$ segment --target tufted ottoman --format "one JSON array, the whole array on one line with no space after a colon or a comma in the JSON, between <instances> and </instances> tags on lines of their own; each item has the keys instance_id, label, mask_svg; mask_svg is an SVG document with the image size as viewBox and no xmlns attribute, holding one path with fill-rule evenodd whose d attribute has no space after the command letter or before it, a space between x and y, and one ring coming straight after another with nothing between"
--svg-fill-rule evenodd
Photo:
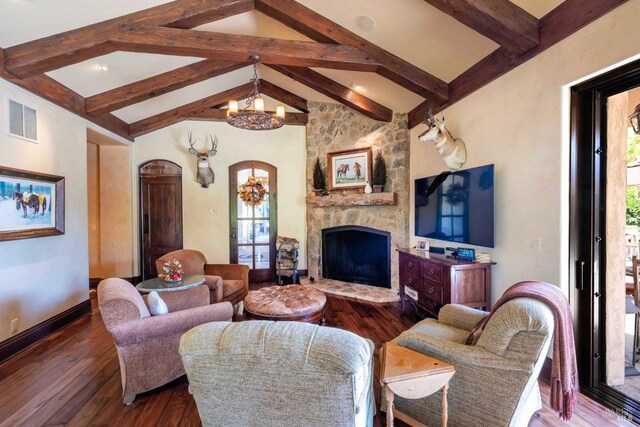
<instances>
[{"instance_id":1,"label":"tufted ottoman","mask_svg":"<svg viewBox=\"0 0 640 427\"><path fill-rule=\"evenodd\" d=\"M299 321L311 323L320 323L324 321L324 309L326 302L326 297L324 293L311 287L298 285L288 285L284 286L272 286L249 292L243 301L246 319L261 320L278 320Z\"/></svg>"}]
</instances>

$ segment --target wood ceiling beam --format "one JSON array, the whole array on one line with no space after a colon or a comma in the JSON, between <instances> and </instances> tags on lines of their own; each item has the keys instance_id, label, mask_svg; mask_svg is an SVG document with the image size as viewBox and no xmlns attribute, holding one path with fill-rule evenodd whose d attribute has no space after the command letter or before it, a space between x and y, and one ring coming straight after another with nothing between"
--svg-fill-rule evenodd
<instances>
[{"instance_id":1,"label":"wood ceiling beam","mask_svg":"<svg viewBox=\"0 0 640 427\"><path fill-rule=\"evenodd\" d=\"M202 31L143 26L141 27L132 27L111 36L111 42L120 50L171 55L205 57L221 60L247 61L252 53L260 56L262 62L283 65L306 66L363 71L374 71L379 64L367 54L353 47L334 44L279 39Z\"/></svg>"},{"instance_id":2,"label":"wood ceiling beam","mask_svg":"<svg viewBox=\"0 0 640 427\"><path fill-rule=\"evenodd\" d=\"M293 0L255 0L255 6L257 10L312 39L322 43L337 43L356 48L368 54L380 64L375 72L401 86L426 98L436 97L442 101L448 100L448 87L445 82L359 36L319 14Z\"/></svg>"},{"instance_id":3,"label":"wood ceiling beam","mask_svg":"<svg viewBox=\"0 0 640 427\"><path fill-rule=\"evenodd\" d=\"M229 99L243 99L250 93L253 87L252 83L247 83L242 85L204 98L147 118L130 124L130 132L132 137L137 137L171 125L186 120L187 117L197 111L213 108L217 108L228 103Z\"/></svg>"},{"instance_id":4,"label":"wood ceiling beam","mask_svg":"<svg viewBox=\"0 0 640 427\"><path fill-rule=\"evenodd\" d=\"M93 115L98 115L120 109L185 87L238 69L248 65L248 63L225 61L204 60L182 67L111 90L86 98L86 113Z\"/></svg>"},{"instance_id":5,"label":"wood ceiling beam","mask_svg":"<svg viewBox=\"0 0 640 427\"><path fill-rule=\"evenodd\" d=\"M267 81L261 79L260 81L259 88L261 93L270 97L287 105L295 108L305 113L309 113L307 100L284 89Z\"/></svg>"},{"instance_id":6,"label":"wood ceiling beam","mask_svg":"<svg viewBox=\"0 0 640 427\"><path fill-rule=\"evenodd\" d=\"M111 114L104 114L97 116L91 116L85 113L85 98L53 79L45 75L41 75L24 79L18 79L7 71L4 66L4 50L0 48L0 77L56 105L90 121L128 140L133 141L129 133L129 125L125 122Z\"/></svg>"},{"instance_id":7,"label":"wood ceiling beam","mask_svg":"<svg viewBox=\"0 0 640 427\"><path fill-rule=\"evenodd\" d=\"M441 111L457 102L544 51L615 8L626 2L628 0L566 0L540 20L540 41L538 46L519 56L510 52L504 47L499 48L456 78L450 84L450 98L448 102L437 106L430 105L428 101L423 102L409 113L409 127L412 128L423 122L425 113L432 107L434 113Z\"/></svg>"},{"instance_id":8,"label":"wood ceiling beam","mask_svg":"<svg viewBox=\"0 0 640 427\"><path fill-rule=\"evenodd\" d=\"M292 67L272 65L267 65L271 68L347 106L375 120L390 122L394 113L388 108L336 82L313 70L303 67Z\"/></svg>"},{"instance_id":9,"label":"wood ceiling beam","mask_svg":"<svg viewBox=\"0 0 640 427\"><path fill-rule=\"evenodd\" d=\"M226 122L227 118L227 109L207 108L190 113L185 116L185 120L207 121L222 122ZM308 123L308 113L293 113L287 112L285 116L285 124L303 126ZM272 111L266 111L270 114L276 114Z\"/></svg>"},{"instance_id":10,"label":"wood ceiling beam","mask_svg":"<svg viewBox=\"0 0 640 427\"><path fill-rule=\"evenodd\" d=\"M254 0L179 0L62 33L21 44L5 49L5 66L8 72L19 78L26 78L112 52L116 50L109 40L110 36L128 26L137 25L153 25L180 28L190 28L254 9Z\"/></svg>"},{"instance_id":11,"label":"wood ceiling beam","mask_svg":"<svg viewBox=\"0 0 640 427\"><path fill-rule=\"evenodd\" d=\"M517 54L521 54L537 46L539 42L539 24L538 19L510 1L506 0L424 0L428 3L479 33L492 40L509 51Z\"/></svg>"}]
</instances>

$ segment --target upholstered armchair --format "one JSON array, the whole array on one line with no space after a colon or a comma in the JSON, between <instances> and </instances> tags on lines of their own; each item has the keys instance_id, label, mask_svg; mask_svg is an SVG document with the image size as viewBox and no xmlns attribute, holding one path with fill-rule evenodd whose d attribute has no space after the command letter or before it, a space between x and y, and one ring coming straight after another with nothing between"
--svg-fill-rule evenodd
<instances>
[{"instance_id":1,"label":"upholstered armchair","mask_svg":"<svg viewBox=\"0 0 640 427\"><path fill-rule=\"evenodd\" d=\"M180 351L189 382L189 388L194 396L203 426L257 426L266 427L295 426L372 426L374 411L372 361L374 349L372 342L347 331L297 322L248 321L236 323L213 323L199 326L186 333L181 340Z\"/></svg>"},{"instance_id":2,"label":"upholstered armchair","mask_svg":"<svg viewBox=\"0 0 640 427\"><path fill-rule=\"evenodd\" d=\"M454 365L456 373L451 379L448 394L449 425L497 426L526 426L534 412L541 408L541 399L537 380L547 353L554 330L554 319L552 313L546 305L533 299L521 298L509 301L499 308L489 321L475 346L469 346L464 343L474 325L488 313L456 304L445 305L439 312L438 320L427 319L417 324L394 340L397 344L436 358ZM426 398L413 400L396 397L394 402L397 409L424 424L440 425L440 392ZM386 402L381 402L381 408L386 409Z\"/></svg>"},{"instance_id":3,"label":"upholstered armchair","mask_svg":"<svg viewBox=\"0 0 640 427\"><path fill-rule=\"evenodd\" d=\"M123 393L123 404L131 404L137 394L151 390L167 383L185 374L178 350L180 336L193 327L207 322L228 321L232 319L233 307L228 303L209 305L209 289L204 285L188 290L162 293L162 298L170 311L167 315L151 316L143 298L133 285L123 279L111 278L100 282L98 286L98 304L105 326L112 336L115 343L119 359Z\"/></svg>"},{"instance_id":4,"label":"upholstered armchair","mask_svg":"<svg viewBox=\"0 0 640 427\"><path fill-rule=\"evenodd\" d=\"M210 302L214 303L223 301L227 301L234 305L241 303L248 292L249 280L249 267L245 265L235 264L208 264L204 255L200 251L187 249L183 249L168 253L156 260L156 267L158 272L162 272L164 263L171 260L176 259L181 263L185 274L205 275L205 284L210 288Z\"/></svg>"}]
</instances>

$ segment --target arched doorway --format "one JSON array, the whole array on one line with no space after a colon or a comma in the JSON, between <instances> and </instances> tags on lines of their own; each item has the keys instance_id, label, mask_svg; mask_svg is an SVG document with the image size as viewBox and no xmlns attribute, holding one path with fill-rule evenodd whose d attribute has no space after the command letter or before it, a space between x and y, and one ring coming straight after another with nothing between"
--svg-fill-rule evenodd
<instances>
[{"instance_id":1,"label":"arched doorway","mask_svg":"<svg viewBox=\"0 0 640 427\"><path fill-rule=\"evenodd\" d=\"M229 166L230 234L230 262L248 265L250 269L250 281L264 281L273 280L275 276L275 263L276 259L275 244L277 233L277 168L267 163L256 161L245 161ZM267 189L267 195L265 201L255 206L248 206L237 197L237 188L239 184L245 183L251 175L264 184Z\"/></svg>"},{"instance_id":2,"label":"arched doorway","mask_svg":"<svg viewBox=\"0 0 640 427\"><path fill-rule=\"evenodd\" d=\"M152 160L139 165L139 196L140 250L141 274L143 280L158 276L154 262L164 254L183 247L182 218L182 193L181 166L166 160Z\"/></svg>"}]
</instances>

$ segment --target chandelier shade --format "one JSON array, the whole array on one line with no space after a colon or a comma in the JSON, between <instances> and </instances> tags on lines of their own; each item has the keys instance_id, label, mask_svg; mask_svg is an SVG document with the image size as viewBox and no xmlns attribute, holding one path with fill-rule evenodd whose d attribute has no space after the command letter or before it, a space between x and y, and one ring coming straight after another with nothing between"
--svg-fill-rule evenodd
<instances>
[{"instance_id":1,"label":"chandelier shade","mask_svg":"<svg viewBox=\"0 0 640 427\"><path fill-rule=\"evenodd\" d=\"M285 110L284 106L277 106L275 114L264 111L264 99L260 96L259 87L259 80L257 76L257 64L260 59L256 54L249 57L253 63L253 69L254 73L251 82L253 86L252 91L248 94L245 107L240 111L238 101L234 100L229 101L227 113L227 123L237 128L248 130L271 130L281 128L285 123ZM253 109L250 108L253 103Z\"/></svg>"}]
</instances>

